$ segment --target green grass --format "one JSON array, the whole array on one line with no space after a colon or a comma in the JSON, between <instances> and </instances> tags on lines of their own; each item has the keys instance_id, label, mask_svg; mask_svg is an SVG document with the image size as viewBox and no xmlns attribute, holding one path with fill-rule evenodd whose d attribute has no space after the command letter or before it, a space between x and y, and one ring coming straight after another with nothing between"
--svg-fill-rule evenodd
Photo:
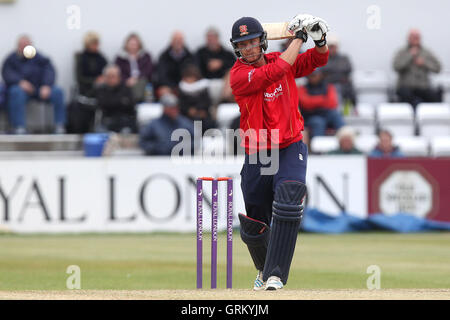
<instances>
[{"instance_id":1,"label":"green grass","mask_svg":"<svg viewBox=\"0 0 450 320\"><path fill-rule=\"evenodd\" d=\"M66 270L69 265L78 265L81 269L81 289L147 290L152 289L195 289L195 234L176 234L154 233L155 234L59 235L0 235L0 290L66 290ZM358 234L330 235L300 234L290 273L288 288L293 289L365 289L368 276L366 272L368 265L378 265L381 269L381 288L450 288L450 233L414 234L362 233ZM234 262L233 279L235 288L249 288L256 274L248 252L236 231L234 237ZM218 276L219 288L225 288L225 233L219 236L219 267ZM204 242L204 287L209 286L209 261L210 239L207 233Z\"/></svg>"}]
</instances>

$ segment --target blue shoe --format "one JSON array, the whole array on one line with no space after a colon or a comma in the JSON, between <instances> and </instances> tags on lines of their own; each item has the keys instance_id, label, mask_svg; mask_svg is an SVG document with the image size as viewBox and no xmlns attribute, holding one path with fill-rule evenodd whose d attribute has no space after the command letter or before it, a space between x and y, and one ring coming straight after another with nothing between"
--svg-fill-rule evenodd
<instances>
[{"instance_id":1,"label":"blue shoe","mask_svg":"<svg viewBox=\"0 0 450 320\"><path fill-rule=\"evenodd\" d=\"M265 288L266 283L264 282L263 281L263 275L262 271L258 271L258 274L254 282L254 285L253 290L256 291L264 290Z\"/></svg>"}]
</instances>

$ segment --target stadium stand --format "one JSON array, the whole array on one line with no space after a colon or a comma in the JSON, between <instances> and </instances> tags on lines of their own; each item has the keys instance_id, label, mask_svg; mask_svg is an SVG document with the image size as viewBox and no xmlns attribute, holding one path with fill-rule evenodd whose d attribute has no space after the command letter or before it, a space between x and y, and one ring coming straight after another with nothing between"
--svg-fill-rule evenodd
<instances>
[{"instance_id":1,"label":"stadium stand","mask_svg":"<svg viewBox=\"0 0 450 320\"><path fill-rule=\"evenodd\" d=\"M450 136L442 136L438 137L435 137L431 138L431 146L430 151L431 149L431 155L435 157L450 157Z\"/></svg>"},{"instance_id":2,"label":"stadium stand","mask_svg":"<svg viewBox=\"0 0 450 320\"><path fill-rule=\"evenodd\" d=\"M50 103L33 99L32 99L27 103L26 112L26 125L28 132L33 133L49 133L53 131L53 120L54 114L52 105Z\"/></svg>"},{"instance_id":3,"label":"stadium stand","mask_svg":"<svg viewBox=\"0 0 450 320\"><path fill-rule=\"evenodd\" d=\"M394 141L394 145L397 145L405 156L413 157L420 156L428 156L429 152L429 141L426 137L410 136L394 136L393 143Z\"/></svg>"},{"instance_id":4,"label":"stadium stand","mask_svg":"<svg viewBox=\"0 0 450 320\"><path fill-rule=\"evenodd\" d=\"M375 134L376 132L376 115L374 106L368 103L358 103L356 106L356 113L345 117L344 120L346 124L354 128L357 133L366 135Z\"/></svg>"},{"instance_id":5,"label":"stadium stand","mask_svg":"<svg viewBox=\"0 0 450 320\"><path fill-rule=\"evenodd\" d=\"M388 92L389 82L387 74L381 70L355 70L353 73L353 82L354 84L358 102L369 103L375 105L382 103L388 102Z\"/></svg>"},{"instance_id":6,"label":"stadium stand","mask_svg":"<svg viewBox=\"0 0 450 320\"><path fill-rule=\"evenodd\" d=\"M338 148L339 146L338 140L336 136L317 136L312 138L311 143L311 152L315 154L325 154L333 150Z\"/></svg>"},{"instance_id":7,"label":"stadium stand","mask_svg":"<svg viewBox=\"0 0 450 320\"><path fill-rule=\"evenodd\" d=\"M371 135L363 135L357 136L355 140L355 144L356 148L362 151L363 153L368 154L376 145L378 141L378 139L377 135L373 134Z\"/></svg>"},{"instance_id":8,"label":"stadium stand","mask_svg":"<svg viewBox=\"0 0 450 320\"><path fill-rule=\"evenodd\" d=\"M416 124L419 132L421 136L429 137L438 136L450 136L450 104L442 103L422 103L417 106Z\"/></svg>"},{"instance_id":9,"label":"stadium stand","mask_svg":"<svg viewBox=\"0 0 450 320\"><path fill-rule=\"evenodd\" d=\"M378 106L377 111L377 117L379 126L388 129L395 136L413 136L415 133L414 112L412 106L407 103L383 103Z\"/></svg>"}]
</instances>

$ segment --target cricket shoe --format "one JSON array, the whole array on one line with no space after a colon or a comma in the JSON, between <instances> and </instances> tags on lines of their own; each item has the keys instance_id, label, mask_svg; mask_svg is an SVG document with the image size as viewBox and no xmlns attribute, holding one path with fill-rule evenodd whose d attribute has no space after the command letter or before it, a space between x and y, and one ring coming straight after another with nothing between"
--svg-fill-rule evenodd
<instances>
[{"instance_id":1,"label":"cricket shoe","mask_svg":"<svg viewBox=\"0 0 450 320\"><path fill-rule=\"evenodd\" d=\"M283 288L283 283L282 283L280 278L276 276L273 276L269 277L266 283L265 290L275 291Z\"/></svg>"},{"instance_id":2,"label":"cricket shoe","mask_svg":"<svg viewBox=\"0 0 450 320\"><path fill-rule=\"evenodd\" d=\"M262 271L258 271L258 274L254 282L254 285L253 290L256 291L264 290L265 288L266 283L263 280L263 273Z\"/></svg>"}]
</instances>

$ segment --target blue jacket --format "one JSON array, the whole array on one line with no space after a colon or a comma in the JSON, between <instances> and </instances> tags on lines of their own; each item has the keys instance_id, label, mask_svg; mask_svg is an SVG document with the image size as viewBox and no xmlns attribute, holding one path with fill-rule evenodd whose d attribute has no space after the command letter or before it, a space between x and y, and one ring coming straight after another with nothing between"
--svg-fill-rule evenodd
<instances>
[{"instance_id":1,"label":"blue jacket","mask_svg":"<svg viewBox=\"0 0 450 320\"><path fill-rule=\"evenodd\" d=\"M387 157L400 158L405 156L403 154L398 147L394 147L393 151L391 153L387 154L384 153L377 147L373 149L368 156L370 157L379 158L385 158Z\"/></svg>"},{"instance_id":2,"label":"blue jacket","mask_svg":"<svg viewBox=\"0 0 450 320\"><path fill-rule=\"evenodd\" d=\"M187 129L191 136L191 153L193 149L194 131L193 121L181 115L179 115L176 119L172 119L164 114L160 117L152 121L146 126L142 130L140 134L140 139L139 143L142 149L145 151L146 155L171 155L172 148L183 141L171 141L171 134L176 129Z\"/></svg>"},{"instance_id":3,"label":"blue jacket","mask_svg":"<svg viewBox=\"0 0 450 320\"><path fill-rule=\"evenodd\" d=\"M22 80L26 80L33 84L37 88L46 85L53 86L55 82L55 71L49 59L37 53L35 57L31 59L27 59L23 56L19 56L16 52L12 52L6 59L3 64L2 71L2 75L7 87L18 84Z\"/></svg>"}]
</instances>

